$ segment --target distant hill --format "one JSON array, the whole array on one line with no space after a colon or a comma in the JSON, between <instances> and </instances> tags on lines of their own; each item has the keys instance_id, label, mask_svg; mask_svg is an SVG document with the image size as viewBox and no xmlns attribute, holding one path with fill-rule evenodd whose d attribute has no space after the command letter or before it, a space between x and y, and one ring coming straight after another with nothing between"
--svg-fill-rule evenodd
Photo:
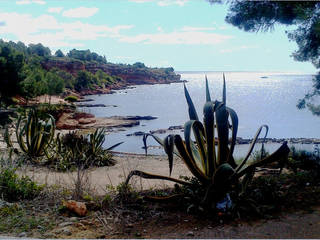
<instances>
[{"instance_id":1,"label":"distant hill","mask_svg":"<svg viewBox=\"0 0 320 240\"><path fill-rule=\"evenodd\" d=\"M8 86L0 88L0 104L8 101L12 96L19 95L30 98L44 94L54 95L63 93L67 90L78 92L83 94L102 93L115 89L121 88L129 85L146 84L171 83L180 81L180 75L175 73L173 68L150 68L145 66L144 63L138 62L134 64L116 64L108 62L105 56L98 55L98 54L89 50L80 50L72 49L65 56L61 50L59 50L52 54L50 49L40 44L31 44L27 46L21 42L6 42L0 39L0 86Z\"/></svg>"}]
</instances>

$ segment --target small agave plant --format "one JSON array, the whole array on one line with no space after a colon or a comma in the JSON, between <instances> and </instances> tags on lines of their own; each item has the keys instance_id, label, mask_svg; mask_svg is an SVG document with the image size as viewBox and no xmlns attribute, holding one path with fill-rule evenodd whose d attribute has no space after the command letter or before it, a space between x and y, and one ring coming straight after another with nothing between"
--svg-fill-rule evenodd
<instances>
[{"instance_id":1,"label":"small agave plant","mask_svg":"<svg viewBox=\"0 0 320 240\"><path fill-rule=\"evenodd\" d=\"M190 120L185 123L184 128L184 141L180 135L169 135L163 140L158 137L151 134L144 135L143 139L145 147L147 153L146 139L151 135L157 142L163 146L169 161L169 172L171 176L173 165L173 156L174 154L181 158L191 172L207 190L207 194L212 200L212 194L216 200L226 194L232 187L241 185L243 190L253 177L256 168L272 162L279 161L283 163L290 151L285 141L277 151L265 158L249 164L247 162L251 154L259 135L264 127L266 131L264 138L266 138L268 131L268 126L264 125L259 128L250 146L247 154L243 161L238 165L234 161L233 154L236 141L238 126L238 118L236 112L232 109L226 106L226 91L225 78L223 74L223 88L222 101L212 101L210 96L207 78L206 79L206 102L203 109L204 116L203 123L200 122L198 116L191 98L185 85L184 87L185 95L188 106ZM153 179L160 179L167 180L186 185L191 185L190 183L182 180L173 178L169 176L164 176L147 173L142 171L134 170L127 176L126 185L134 174L144 178ZM217 147L215 147L216 143L217 138Z\"/></svg>"},{"instance_id":2,"label":"small agave plant","mask_svg":"<svg viewBox=\"0 0 320 240\"><path fill-rule=\"evenodd\" d=\"M20 116L17 123L16 128L16 138L21 150L27 154L31 159L39 157L44 156L47 148L52 141L54 136L55 130L55 121L53 117L48 113L45 120L39 119L36 109L31 109L28 113L27 117ZM12 148L13 146L8 133L8 128L5 133L7 133L5 138L8 146Z\"/></svg>"}]
</instances>

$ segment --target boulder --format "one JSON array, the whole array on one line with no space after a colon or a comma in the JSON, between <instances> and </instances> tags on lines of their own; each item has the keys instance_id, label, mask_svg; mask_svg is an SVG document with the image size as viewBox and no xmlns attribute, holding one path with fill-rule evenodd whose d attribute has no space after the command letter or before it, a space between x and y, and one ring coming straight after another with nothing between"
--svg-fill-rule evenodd
<instances>
[{"instance_id":1,"label":"boulder","mask_svg":"<svg viewBox=\"0 0 320 240\"><path fill-rule=\"evenodd\" d=\"M69 210L72 212L76 213L77 215L82 217L86 215L87 213L87 211L86 204L82 202L78 202L73 200L68 200L63 203L63 207L64 206Z\"/></svg>"}]
</instances>

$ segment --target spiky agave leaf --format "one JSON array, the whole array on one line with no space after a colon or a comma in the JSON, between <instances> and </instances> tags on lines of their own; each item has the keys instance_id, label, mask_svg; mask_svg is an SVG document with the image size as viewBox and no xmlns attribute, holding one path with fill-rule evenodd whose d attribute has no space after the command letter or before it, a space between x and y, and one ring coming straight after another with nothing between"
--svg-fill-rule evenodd
<instances>
[{"instance_id":1,"label":"spiky agave leaf","mask_svg":"<svg viewBox=\"0 0 320 240\"><path fill-rule=\"evenodd\" d=\"M192 100L186 87L184 83L184 87L185 97L188 105L188 109L189 115L190 120L199 120L197 113Z\"/></svg>"},{"instance_id":2,"label":"spiky agave leaf","mask_svg":"<svg viewBox=\"0 0 320 240\"><path fill-rule=\"evenodd\" d=\"M257 131L254 138L251 143L247 154L246 156L240 165L236 168L236 172L239 172L246 163L250 156L258 139L259 136L263 128L267 129L266 130L263 140L264 141L268 133L268 126L266 125L262 125Z\"/></svg>"},{"instance_id":3,"label":"spiky agave leaf","mask_svg":"<svg viewBox=\"0 0 320 240\"><path fill-rule=\"evenodd\" d=\"M206 88L206 102L210 102L211 100L210 92L209 89L207 76L205 74Z\"/></svg>"},{"instance_id":4,"label":"spiky agave leaf","mask_svg":"<svg viewBox=\"0 0 320 240\"><path fill-rule=\"evenodd\" d=\"M208 175L210 179L213 175L217 167L216 164L215 137L215 133L214 128L215 118L214 114L216 106L216 103L211 102L207 102L204 107L203 113L204 115L204 125L206 137L206 142L207 160L206 165L207 171L207 175Z\"/></svg>"}]
</instances>

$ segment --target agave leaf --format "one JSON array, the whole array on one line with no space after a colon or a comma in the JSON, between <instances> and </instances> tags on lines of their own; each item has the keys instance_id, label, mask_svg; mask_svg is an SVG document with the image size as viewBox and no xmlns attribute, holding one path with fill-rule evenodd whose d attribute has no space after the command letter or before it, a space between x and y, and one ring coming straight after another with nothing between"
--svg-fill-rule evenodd
<instances>
[{"instance_id":1,"label":"agave leaf","mask_svg":"<svg viewBox=\"0 0 320 240\"><path fill-rule=\"evenodd\" d=\"M199 164L198 166L203 170L204 174L208 175L207 174L207 166L206 168L207 162L205 150L204 135L205 133L204 128L201 122L195 120L191 120L187 122L186 121L184 128L184 134L185 138L186 148L193 161ZM191 130L193 130L197 145L195 145L192 139L191 134Z\"/></svg>"},{"instance_id":2,"label":"agave leaf","mask_svg":"<svg viewBox=\"0 0 320 240\"><path fill-rule=\"evenodd\" d=\"M228 158L228 143L229 139L228 138L229 133L228 113L226 109L226 107L222 102L216 110L216 114L217 132L219 141L218 142L218 155L217 164L218 166L223 163L227 162Z\"/></svg>"},{"instance_id":3,"label":"agave leaf","mask_svg":"<svg viewBox=\"0 0 320 240\"><path fill-rule=\"evenodd\" d=\"M201 182L205 184L209 183L210 181L209 177L204 174L189 154L187 150L185 142L182 139L180 135L175 135L174 138L174 142L177 149L178 150L182 160L183 160L192 174Z\"/></svg>"},{"instance_id":4,"label":"agave leaf","mask_svg":"<svg viewBox=\"0 0 320 240\"><path fill-rule=\"evenodd\" d=\"M169 167L169 175L171 176L173 165L173 159L174 143L174 135L171 134L167 136L164 140L164 149L167 155L168 155Z\"/></svg>"},{"instance_id":5,"label":"agave leaf","mask_svg":"<svg viewBox=\"0 0 320 240\"><path fill-rule=\"evenodd\" d=\"M259 136L263 128L267 129L266 130L264 137L264 138L263 142L264 141L268 133L268 126L266 125L262 125L257 131L255 136L251 143L250 148L249 146L249 150L246 156L240 165L237 167L236 172L239 172L246 163L250 156L258 139Z\"/></svg>"},{"instance_id":6,"label":"agave leaf","mask_svg":"<svg viewBox=\"0 0 320 240\"><path fill-rule=\"evenodd\" d=\"M192 186L192 184L188 182L173 178L160 175L153 174L144 172L143 171L135 170L133 171L131 171L127 177L125 184L125 185L129 185L128 184L132 176L137 175L135 176L139 176L143 178L150 179L155 179L166 180L178 183L180 184Z\"/></svg>"},{"instance_id":7,"label":"agave leaf","mask_svg":"<svg viewBox=\"0 0 320 240\"><path fill-rule=\"evenodd\" d=\"M226 106L226 89L225 76L223 72L223 90L222 101Z\"/></svg>"},{"instance_id":8,"label":"agave leaf","mask_svg":"<svg viewBox=\"0 0 320 240\"><path fill-rule=\"evenodd\" d=\"M261 160L251 164L244 169L240 171L236 171L233 177L239 178L251 171L257 167L263 166L263 165L277 161L278 161L283 158L286 158L288 155L290 151L289 147L287 146L287 142L284 142L274 153L265 158Z\"/></svg>"},{"instance_id":9,"label":"agave leaf","mask_svg":"<svg viewBox=\"0 0 320 240\"><path fill-rule=\"evenodd\" d=\"M215 147L214 130L214 123L215 117L214 119L215 104L212 102L207 102L204 107L204 124L206 136L206 141L207 141L206 145L207 149L206 148L207 154L207 163L206 168L208 169L207 174L210 178L212 177L215 170L217 166L216 165Z\"/></svg>"},{"instance_id":10,"label":"agave leaf","mask_svg":"<svg viewBox=\"0 0 320 240\"><path fill-rule=\"evenodd\" d=\"M156 141L163 147L164 147L164 140L163 140L155 135L149 133L145 133L143 136L143 140L145 151L146 156L147 154L147 138L150 136ZM175 148L174 147L173 153L179 157L180 157L179 153L177 152Z\"/></svg>"},{"instance_id":11,"label":"agave leaf","mask_svg":"<svg viewBox=\"0 0 320 240\"><path fill-rule=\"evenodd\" d=\"M211 100L210 93L209 89L207 76L205 74L206 88L206 102L210 102Z\"/></svg>"},{"instance_id":12,"label":"agave leaf","mask_svg":"<svg viewBox=\"0 0 320 240\"><path fill-rule=\"evenodd\" d=\"M238 127L238 118L236 112L232 109L228 107L226 107L226 109L228 113L231 118L232 128L232 136L230 146L230 150L228 156L228 161L234 168L236 165L234 161L232 155L233 157L234 148L236 143L236 139Z\"/></svg>"},{"instance_id":13,"label":"agave leaf","mask_svg":"<svg viewBox=\"0 0 320 240\"><path fill-rule=\"evenodd\" d=\"M116 144L115 144L105 150L107 150L109 151L115 148L125 142L120 142Z\"/></svg>"},{"instance_id":14,"label":"agave leaf","mask_svg":"<svg viewBox=\"0 0 320 240\"><path fill-rule=\"evenodd\" d=\"M11 135L10 135L8 127L5 128L4 136L4 140L6 143L8 148L13 148L13 144L11 140Z\"/></svg>"},{"instance_id":15,"label":"agave leaf","mask_svg":"<svg viewBox=\"0 0 320 240\"><path fill-rule=\"evenodd\" d=\"M198 116L193 103L188 91L184 83L184 87L185 97L188 105L188 109L189 115L190 120L199 120Z\"/></svg>"}]
</instances>

